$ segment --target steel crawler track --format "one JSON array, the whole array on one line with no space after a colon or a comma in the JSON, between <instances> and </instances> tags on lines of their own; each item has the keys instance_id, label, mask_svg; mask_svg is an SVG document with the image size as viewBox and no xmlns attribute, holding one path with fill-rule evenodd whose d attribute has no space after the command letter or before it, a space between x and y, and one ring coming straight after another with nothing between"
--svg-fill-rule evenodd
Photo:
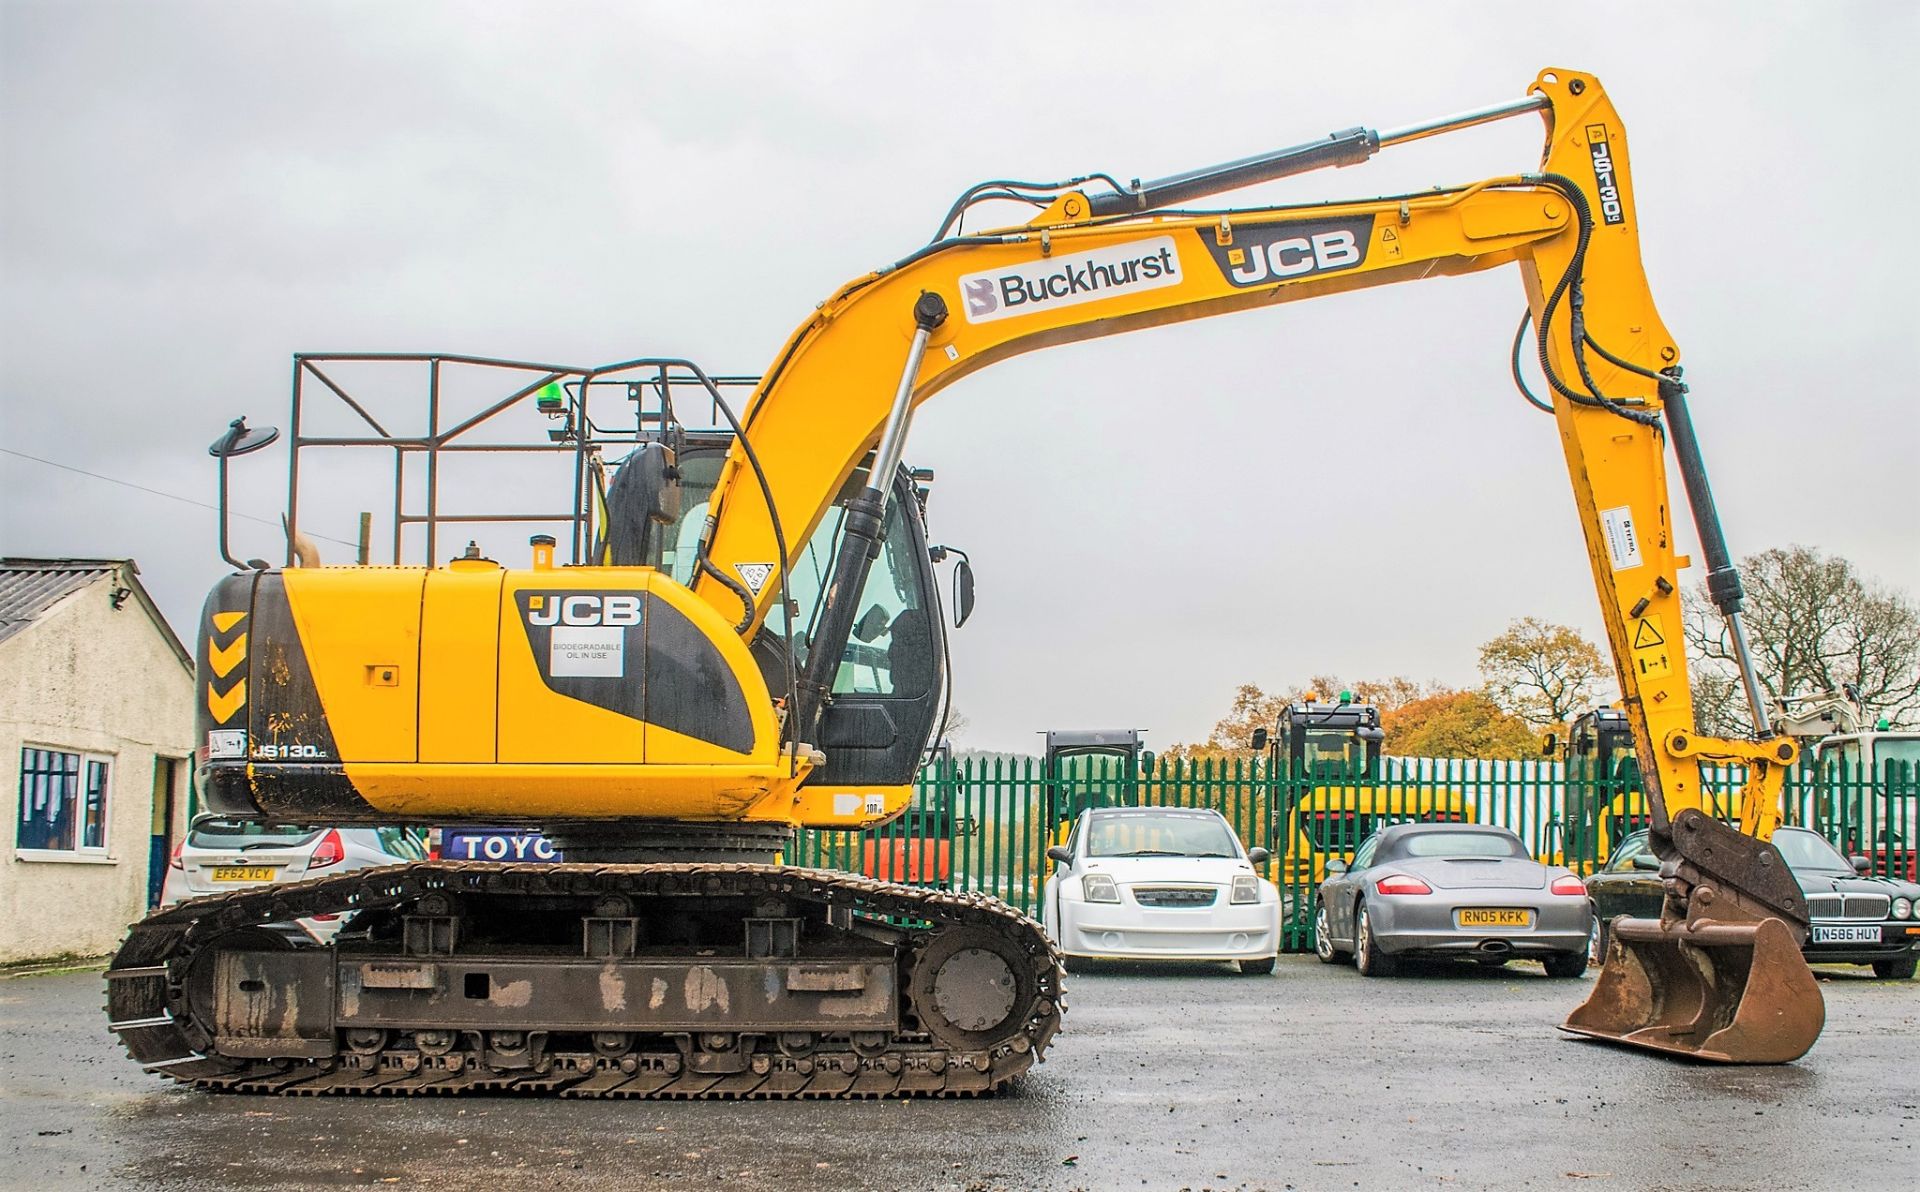
<instances>
[{"instance_id":1,"label":"steel crawler track","mask_svg":"<svg viewBox=\"0 0 1920 1192\"><path fill-rule=\"evenodd\" d=\"M428 862L209 896L162 910L135 925L106 973L109 1026L143 1068L197 1088L245 1093L423 1095L499 1092L590 1098L816 1098L981 1095L1003 1087L1041 1058L1063 1014L1060 960L1039 926L995 898L900 885L829 871L742 864L528 865ZM258 1058L221 1054L187 987L197 958L239 930L321 914L398 910L429 894L594 899L610 895L774 898L869 919L918 924L898 952L902 974L945 933L960 930L995 932L1027 966L1016 986L1029 995L1000 1025L980 1033L936 1029L910 979L901 979L901 1029L884 1039L821 1036L809 1047L706 1054L690 1035L639 1034L633 1048L612 1055L573 1045L502 1058L468 1028L450 1029L433 1046L419 1047L415 1031L387 1031L376 1046L356 1050L347 1031L332 1055Z\"/></svg>"}]
</instances>

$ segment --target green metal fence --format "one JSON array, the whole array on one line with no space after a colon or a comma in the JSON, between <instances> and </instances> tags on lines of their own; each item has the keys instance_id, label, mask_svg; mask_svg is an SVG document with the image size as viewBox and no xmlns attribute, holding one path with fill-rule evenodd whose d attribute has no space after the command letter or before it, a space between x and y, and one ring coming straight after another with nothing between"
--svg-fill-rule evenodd
<instances>
[{"instance_id":1,"label":"green metal fence","mask_svg":"<svg viewBox=\"0 0 1920 1192\"><path fill-rule=\"evenodd\" d=\"M1044 854L1082 809L1101 806L1202 807L1220 811L1247 844L1274 852L1266 871L1282 888L1284 947L1291 952L1311 948L1311 906L1328 859L1347 860L1364 837L1394 822L1451 821L1503 825L1518 834L1536 856L1588 874L1604 863L1616 844L1648 821L1646 805L1633 770L1602 775L1557 762L1385 758L1377 774L1295 773L1243 759L1150 759L1139 767L1108 758L1070 758L1049 775L1036 758L946 760L923 771L908 812L886 825L864 832L802 832L790 858L796 864L865 873L888 880L990 893L1037 917L1049 863ZM1920 776L1913 765L1890 761L1880 772L1830 763L1790 771L1784 799L1785 821L1817 830L1849 856L1866 856L1871 873L1916 878L1916 846L1920 844ZM1702 768L1711 813L1735 823L1744 775L1738 768Z\"/></svg>"}]
</instances>

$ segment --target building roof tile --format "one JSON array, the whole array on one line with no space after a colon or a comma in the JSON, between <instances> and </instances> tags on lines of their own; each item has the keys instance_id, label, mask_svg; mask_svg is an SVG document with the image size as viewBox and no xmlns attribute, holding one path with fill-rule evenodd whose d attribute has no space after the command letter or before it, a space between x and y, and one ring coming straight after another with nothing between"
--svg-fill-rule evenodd
<instances>
[{"instance_id":1,"label":"building roof tile","mask_svg":"<svg viewBox=\"0 0 1920 1192\"><path fill-rule=\"evenodd\" d=\"M138 565L131 559L42 558L0 557L0 643L18 634L64 598L104 578L121 575L183 664L191 667L191 659L138 580Z\"/></svg>"}]
</instances>

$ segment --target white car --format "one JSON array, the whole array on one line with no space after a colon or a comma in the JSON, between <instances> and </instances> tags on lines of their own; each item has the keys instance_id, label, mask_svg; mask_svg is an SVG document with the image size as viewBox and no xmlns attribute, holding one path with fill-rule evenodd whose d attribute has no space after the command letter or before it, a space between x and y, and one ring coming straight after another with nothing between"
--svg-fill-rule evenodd
<instances>
[{"instance_id":1,"label":"white car","mask_svg":"<svg viewBox=\"0 0 1920 1192\"><path fill-rule=\"evenodd\" d=\"M1218 811L1199 809L1142 807L1089 809L1077 818L1068 843L1047 850L1056 867L1044 885L1043 912L1046 929L1072 968L1075 960L1237 961L1242 973L1272 973L1281 941L1279 890L1255 870L1269 858L1267 849L1247 850Z\"/></svg>"},{"instance_id":2,"label":"white car","mask_svg":"<svg viewBox=\"0 0 1920 1192\"><path fill-rule=\"evenodd\" d=\"M417 832L395 827L274 826L215 816L205 816L195 821L173 853L162 893L161 905L250 886L292 882L368 868L426 860L426 851ZM277 926L296 942L327 943L341 929L341 916L326 915Z\"/></svg>"}]
</instances>

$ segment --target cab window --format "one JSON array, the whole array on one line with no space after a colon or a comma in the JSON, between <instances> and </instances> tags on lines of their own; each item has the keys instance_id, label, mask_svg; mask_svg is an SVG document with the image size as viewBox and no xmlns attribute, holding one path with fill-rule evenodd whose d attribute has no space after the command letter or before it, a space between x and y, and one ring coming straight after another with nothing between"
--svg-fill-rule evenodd
<instances>
[{"instance_id":1,"label":"cab window","mask_svg":"<svg viewBox=\"0 0 1920 1192\"><path fill-rule=\"evenodd\" d=\"M1318 775L1337 775L1362 772L1364 766L1364 755L1359 738L1348 729L1332 730L1308 730L1305 734L1303 759L1309 772Z\"/></svg>"},{"instance_id":2,"label":"cab window","mask_svg":"<svg viewBox=\"0 0 1920 1192\"><path fill-rule=\"evenodd\" d=\"M832 687L836 694L924 695L932 684L934 648L925 592L920 588L921 568L899 500L889 502L881 550L870 568L860 598L854 624ZM800 555L788 579L788 597L792 601L795 650L798 664L804 665L843 526L845 509L837 503L826 515ZM786 633L786 613L776 604L765 624L777 636ZM864 484L864 472L855 475Z\"/></svg>"},{"instance_id":3,"label":"cab window","mask_svg":"<svg viewBox=\"0 0 1920 1192\"><path fill-rule=\"evenodd\" d=\"M1838 766L1842 777L1852 777L1861 764L1861 749L1859 741L1850 739L1819 749L1819 761L1824 766Z\"/></svg>"},{"instance_id":4,"label":"cab window","mask_svg":"<svg viewBox=\"0 0 1920 1192\"><path fill-rule=\"evenodd\" d=\"M1920 769L1920 739L1881 739L1874 744L1874 760L1876 771L1883 778L1890 762L1897 768L1904 766L1909 774Z\"/></svg>"},{"instance_id":5,"label":"cab window","mask_svg":"<svg viewBox=\"0 0 1920 1192\"><path fill-rule=\"evenodd\" d=\"M1626 841L1615 851L1605 867L1605 871L1611 873L1626 872L1634 869L1634 862L1637 857L1653 855L1649 838L1645 836L1637 836Z\"/></svg>"}]
</instances>

